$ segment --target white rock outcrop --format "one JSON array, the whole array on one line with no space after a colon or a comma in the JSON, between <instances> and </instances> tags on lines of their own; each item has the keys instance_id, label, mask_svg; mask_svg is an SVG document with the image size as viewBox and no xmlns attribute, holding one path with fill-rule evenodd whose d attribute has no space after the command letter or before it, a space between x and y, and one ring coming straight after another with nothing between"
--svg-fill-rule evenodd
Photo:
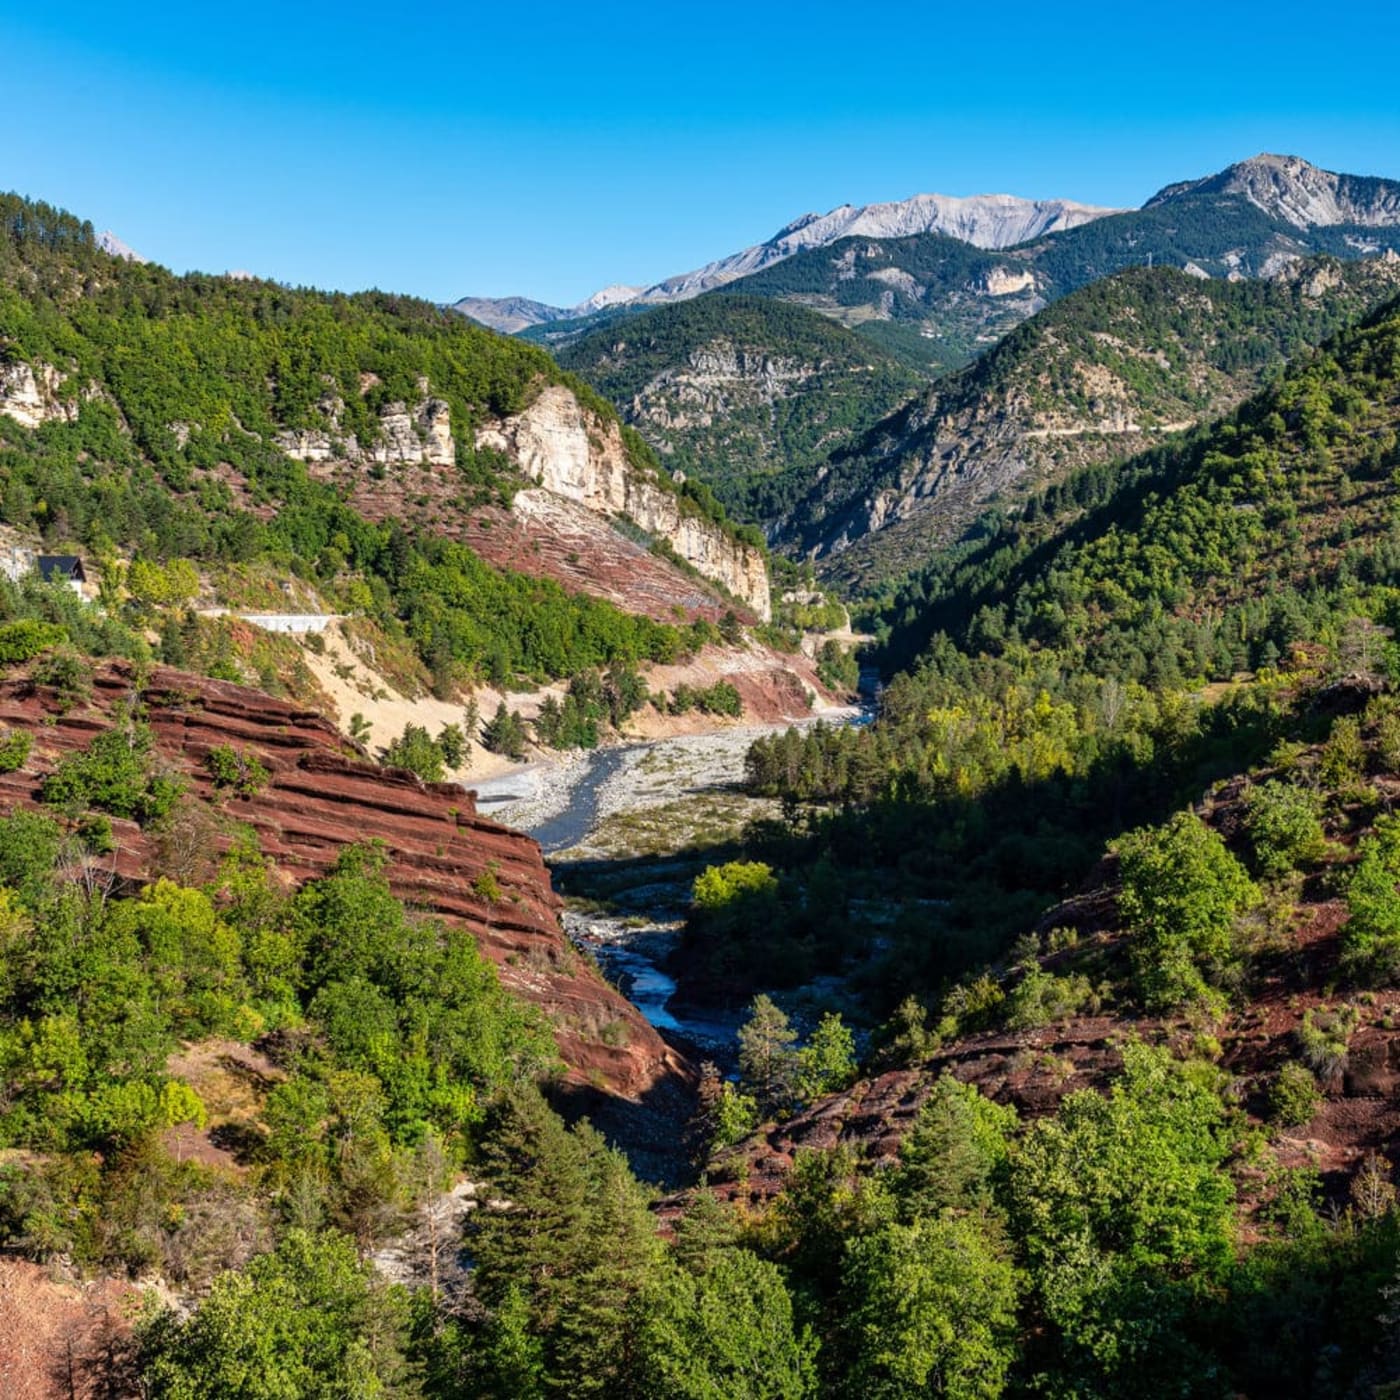
<instances>
[{"instance_id":1,"label":"white rock outcrop","mask_svg":"<svg viewBox=\"0 0 1400 1400\"><path fill-rule=\"evenodd\" d=\"M428 396L411 410L402 402L389 403L381 410L378 440L365 450L353 434L341 436L339 427L343 406L337 398L323 398L319 406L330 427L326 428L285 430L276 434L276 445L289 456L311 464L335 460L358 462L368 461L384 465L421 464L445 467L455 465L456 457L451 427L450 405L444 400Z\"/></svg>"},{"instance_id":2,"label":"white rock outcrop","mask_svg":"<svg viewBox=\"0 0 1400 1400\"><path fill-rule=\"evenodd\" d=\"M506 453L525 475L549 492L605 516L625 515L648 533L662 539L702 575L722 585L766 622L772 615L766 564L759 550L735 541L708 520L683 512L678 496L639 474L629 463L618 425L600 421L587 412L567 388L550 385L524 412L477 429L476 445Z\"/></svg>"},{"instance_id":3,"label":"white rock outcrop","mask_svg":"<svg viewBox=\"0 0 1400 1400\"><path fill-rule=\"evenodd\" d=\"M996 267L987 271L980 281L980 290L991 296L999 297L1013 295L1028 291L1036 291L1035 275L1028 269L1016 269L1005 267Z\"/></svg>"},{"instance_id":4,"label":"white rock outcrop","mask_svg":"<svg viewBox=\"0 0 1400 1400\"><path fill-rule=\"evenodd\" d=\"M450 407L443 399L427 398L411 413L402 402L386 404L380 415L380 439L369 451L369 459L382 464L416 462L439 466L455 465L455 449L451 433Z\"/></svg>"},{"instance_id":5,"label":"white rock outcrop","mask_svg":"<svg viewBox=\"0 0 1400 1400\"><path fill-rule=\"evenodd\" d=\"M79 404L75 398L60 399L57 392L66 377L52 366L41 363L36 367L23 362L0 363L0 411L27 428L36 428L49 421L73 421L78 416Z\"/></svg>"}]
</instances>

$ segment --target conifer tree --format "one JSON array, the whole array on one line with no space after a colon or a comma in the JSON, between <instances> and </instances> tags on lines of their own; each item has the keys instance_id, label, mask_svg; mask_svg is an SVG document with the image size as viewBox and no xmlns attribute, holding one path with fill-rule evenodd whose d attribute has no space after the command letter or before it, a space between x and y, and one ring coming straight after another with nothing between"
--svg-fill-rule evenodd
<instances>
[{"instance_id":1,"label":"conifer tree","mask_svg":"<svg viewBox=\"0 0 1400 1400\"><path fill-rule=\"evenodd\" d=\"M785 1107L790 1103L797 1066L797 1058L792 1046L797 1037L785 1013L765 994L759 994L751 1004L749 1020L738 1031L740 1072L745 1086L752 1091L762 1111L770 1114Z\"/></svg>"}]
</instances>

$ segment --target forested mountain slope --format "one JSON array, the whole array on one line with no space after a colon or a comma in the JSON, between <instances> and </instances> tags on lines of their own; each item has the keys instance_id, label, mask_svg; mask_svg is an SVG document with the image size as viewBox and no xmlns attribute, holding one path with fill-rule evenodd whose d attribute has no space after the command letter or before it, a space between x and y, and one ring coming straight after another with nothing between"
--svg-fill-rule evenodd
<instances>
[{"instance_id":1,"label":"forested mountain slope","mask_svg":"<svg viewBox=\"0 0 1400 1400\"><path fill-rule=\"evenodd\" d=\"M715 969L696 995L732 996L753 986L753 929L762 929L765 977L807 987L817 975L890 1012L859 1077L847 1065L844 1088L814 1094L785 1018L756 1000L739 1084L711 1090L709 1179L739 1203L823 1336L822 1382L900 1394L936 1375L995 1394L1386 1395L1400 1374L1387 1317L1396 1262L1400 948L1400 653L1394 642L1400 581L1400 302L1393 302L1290 368L1224 422L1111 470L1087 468L1036 498L1034 511L935 567L901 601L884 655L909 667L888 686L874 726L764 738L749 753L750 787L784 800L784 820L750 833L743 864L710 872L677 965L682 978Z\"/></svg>"},{"instance_id":2,"label":"forested mountain slope","mask_svg":"<svg viewBox=\"0 0 1400 1400\"><path fill-rule=\"evenodd\" d=\"M1077 884L1112 835L1260 759L1300 719L1276 689L1234 678L1275 676L1280 666L1332 675L1386 666L1397 564L1394 503L1400 404L1400 308L1394 305L1293 365L1282 379L1218 426L1114 469L1088 468L1035 498L1022 518L943 558L900 595L885 616L883 657L891 680L874 727L761 741L750 756L755 790L802 800L856 804L854 811L823 816L812 845L776 843L775 852L821 872L823 898L808 906L794 883L790 911L794 978L861 949L861 979L878 993L952 975L995 955L1001 939ZM873 888L898 912L892 930L852 915L849 903ZM740 969L713 939L696 945L708 966ZM779 918L769 918L771 967L785 965Z\"/></svg>"},{"instance_id":3,"label":"forested mountain slope","mask_svg":"<svg viewBox=\"0 0 1400 1400\"><path fill-rule=\"evenodd\" d=\"M916 390L921 380L878 349L817 314L770 299L714 294L646 312L592 334L560 351L559 362L592 385L650 442L667 465L707 483L728 508L749 519L765 517L768 478L781 473L801 483L814 465L860 437ZM779 493L795 488L778 484Z\"/></svg>"},{"instance_id":4,"label":"forested mountain slope","mask_svg":"<svg viewBox=\"0 0 1400 1400\"><path fill-rule=\"evenodd\" d=\"M610 406L532 347L491 334L426 304L385 295L331 296L248 280L173 276L159 267L112 258L95 247L90 226L44 206L6 196L0 256L0 416L6 485L0 508L6 521L98 555L114 549L204 560L292 559L347 610L369 607L383 625L408 634L426 661L466 678L498 657L499 667L568 674L584 653L676 654L666 635L676 621L715 619L732 606L767 616L767 578L761 553L702 488L677 488L641 440L620 426ZM627 577L648 616L636 617L587 597L588 589L628 601ZM428 604L456 590L464 606L451 618ZM535 644L540 614L550 614L548 660ZM595 570L577 567L591 546L602 551ZM603 650L577 642L591 631Z\"/></svg>"},{"instance_id":5,"label":"forested mountain slope","mask_svg":"<svg viewBox=\"0 0 1400 1400\"><path fill-rule=\"evenodd\" d=\"M790 550L826 556L825 568L848 583L867 586L916 566L935 548L956 538L988 505L1014 509L1029 494L1083 466L1127 457L1153 437L1204 423L1235 406L1289 358L1400 290L1400 258L1344 263L1328 258L1309 261L1273 278L1250 281L1201 281L1169 268L1134 269L1086 286L1037 314L977 363L940 383L819 468L809 488L769 528L774 538Z\"/></svg>"}]
</instances>

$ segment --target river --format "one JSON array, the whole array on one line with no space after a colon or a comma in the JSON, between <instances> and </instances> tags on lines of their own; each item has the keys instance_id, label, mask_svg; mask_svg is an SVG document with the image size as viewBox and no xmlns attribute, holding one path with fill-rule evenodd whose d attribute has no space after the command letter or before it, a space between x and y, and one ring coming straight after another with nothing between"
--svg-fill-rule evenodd
<instances>
[{"instance_id":1,"label":"river","mask_svg":"<svg viewBox=\"0 0 1400 1400\"><path fill-rule=\"evenodd\" d=\"M480 784L478 806L492 818L523 829L536 838L562 889L577 894L582 870L607 880L607 914L570 909L563 919L570 938L595 956L606 974L653 1025L723 1063L731 1061L741 1012L672 1006L677 987L664 964L680 935L697 857L686 854L670 865L665 858L715 840L716 814L731 822L736 833L748 817L772 810L773 804L746 798L741 791L745 756L755 737L785 730L787 724L766 724L605 748ZM827 723L864 724L873 716L875 676L862 674L863 705L818 716ZM636 867L635 883L628 884L626 870Z\"/></svg>"}]
</instances>

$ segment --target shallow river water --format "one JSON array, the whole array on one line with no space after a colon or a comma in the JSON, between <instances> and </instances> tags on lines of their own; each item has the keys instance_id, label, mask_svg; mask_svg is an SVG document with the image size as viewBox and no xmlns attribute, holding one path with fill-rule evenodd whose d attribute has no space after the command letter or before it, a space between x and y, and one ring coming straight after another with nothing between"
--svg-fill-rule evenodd
<instances>
[{"instance_id":1,"label":"shallow river water","mask_svg":"<svg viewBox=\"0 0 1400 1400\"><path fill-rule=\"evenodd\" d=\"M683 737L600 749L553 766L541 766L480 785L477 802L484 814L533 834L552 867L561 855L587 847L604 820L634 807L652 806L688 792L702 800L706 791L732 789L741 779L747 746L762 733L782 731L786 725L735 728L717 735ZM678 936L686 888L657 883L626 892L627 917L567 912L564 924L572 940L593 954L607 975L657 1029L682 1036L722 1062L731 1056L741 1012L672 1007L677 986L662 964ZM868 723L872 706L824 715L826 722ZM648 781L644 767L666 776Z\"/></svg>"}]
</instances>

